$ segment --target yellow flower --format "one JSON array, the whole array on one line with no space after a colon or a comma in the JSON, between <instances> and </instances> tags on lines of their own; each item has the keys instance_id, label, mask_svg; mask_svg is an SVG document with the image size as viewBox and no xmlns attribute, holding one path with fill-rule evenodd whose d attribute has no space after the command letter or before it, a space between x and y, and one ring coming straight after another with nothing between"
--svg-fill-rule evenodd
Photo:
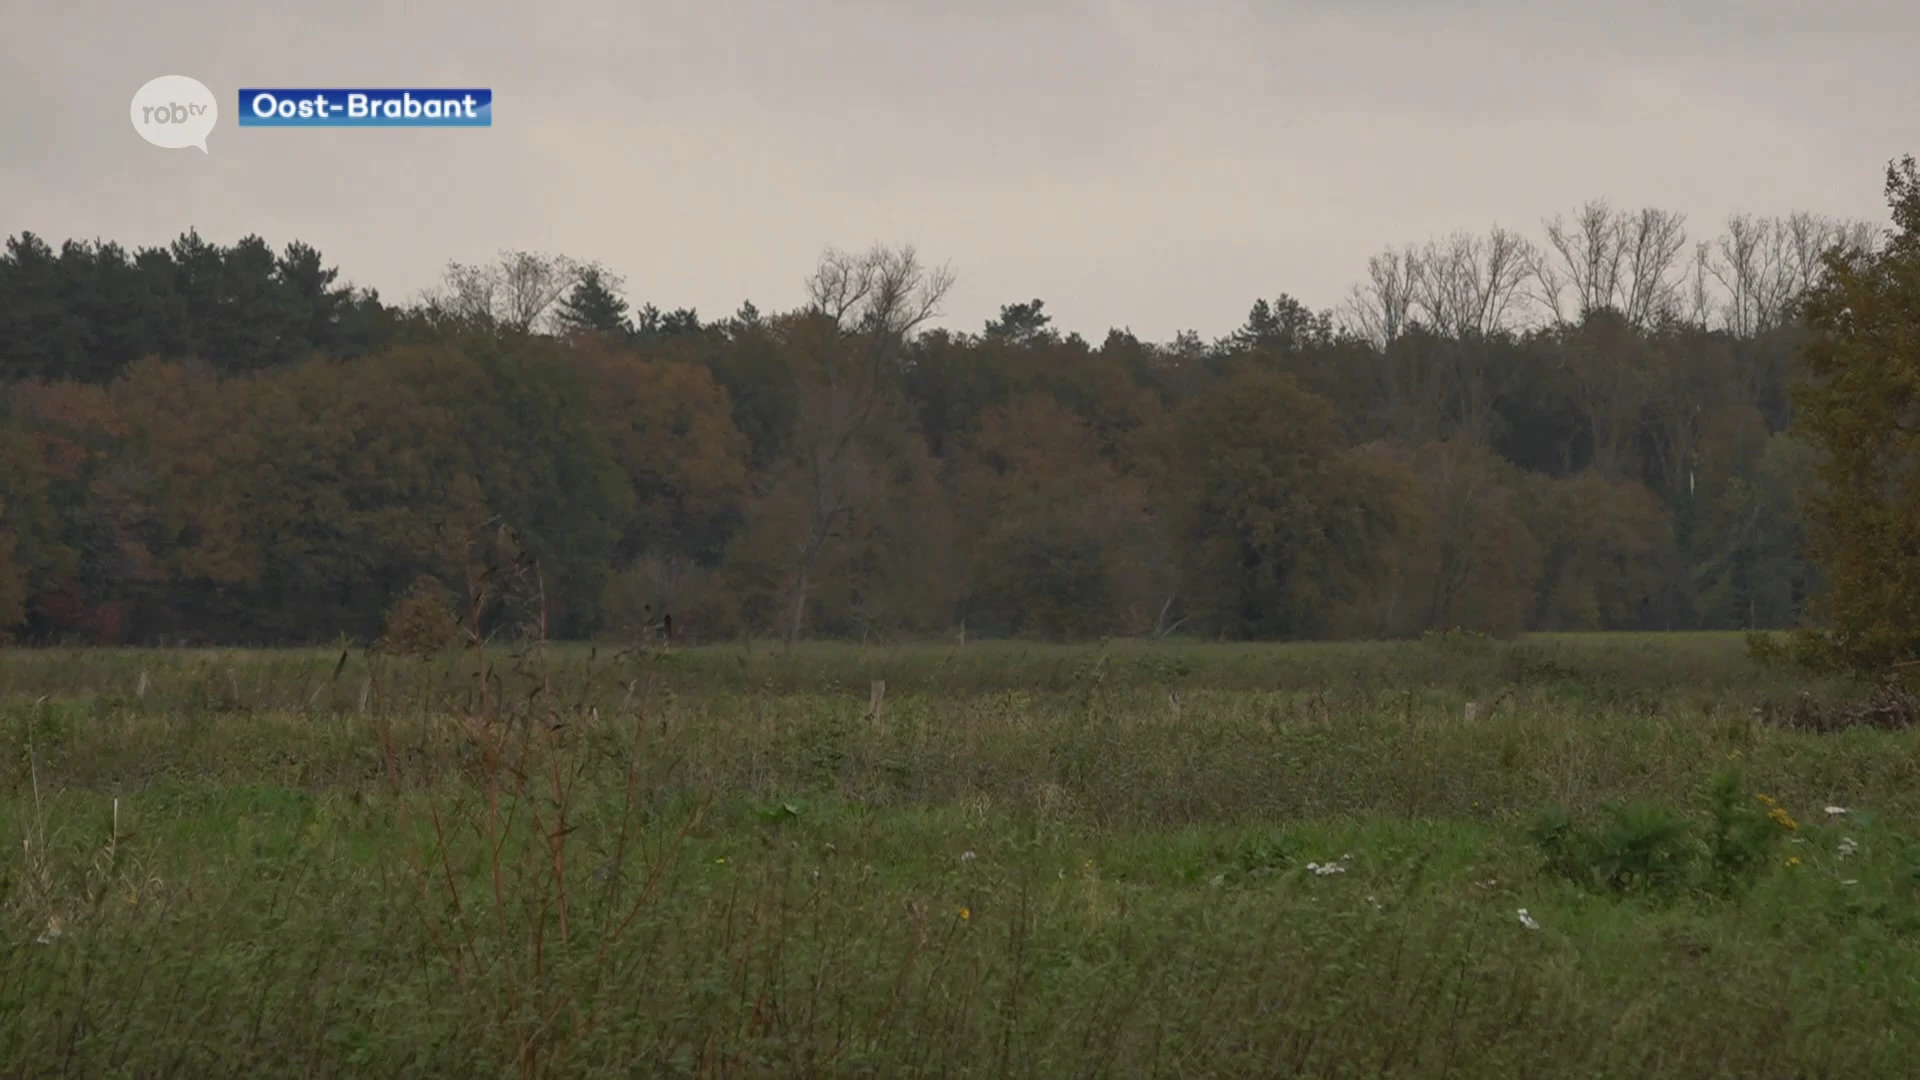
<instances>
[{"instance_id":1,"label":"yellow flower","mask_svg":"<svg viewBox=\"0 0 1920 1080\"><path fill-rule=\"evenodd\" d=\"M1797 824L1790 816L1784 808L1776 807L1768 814L1769 818L1782 827L1791 831L1797 830Z\"/></svg>"},{"instance_id":2,"label":"yellow flower","mask_svg":"<svg viewBox=\"0 0 1920 1080\"><path fill-rule=\"evenodd\" d=\"M1801 864L1801 859L1797 856L1791 856L1786 861L1786 865L1789 867L1795 867Z\"/></svg>"},{"instance_id":3,"label":"yellow flower","mask_svg":"<svg viewBox=\"0 0 1920 1080\"><path fill-rule=\"evenodd\" d=\"M962 907L959 911L959 916L963 921L970 920L971 914L970 909L966 907Z\"/></svg>"},{"instance_id":4,"label":"yellow flower","mask_svg":"<svg viewBox=\"0 0 1920 1080\"><path fill-rule=\"evenodd\" d=\"M1758 794L1756 797L1758 801L1770 807L1774 805L1774 801L1768 795L1762 794Z\"/></svg>"},{"instance_id":5,"label":"yellow flower","mask_svg":"<svg viewBox=\"0 0 1920 1080\"><path fill-rule=\"evenodd\" d=\"M716 858L715 863L718 864L724 864L728 861L724 856Z\"/></svg>"}]
</instances>

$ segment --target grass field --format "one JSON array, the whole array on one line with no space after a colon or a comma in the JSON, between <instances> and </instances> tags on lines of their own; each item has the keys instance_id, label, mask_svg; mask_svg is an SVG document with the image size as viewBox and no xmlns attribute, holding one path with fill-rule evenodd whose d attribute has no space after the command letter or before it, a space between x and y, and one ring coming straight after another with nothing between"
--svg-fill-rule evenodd
<instances>
[{"instance_id":1,"label":"grass field","mask_svg":"<svg viewBox=\"0 0 1920 1080\"><path fill-rule=\"evenodd\" d=\"M1752 664L1738 635L1541 635L1514 642L1455 636L1366 645L1182 645L724 648L620 653L576 647L401 660L346 652L12 651L0 662L0 1077L378 1076L1659 1077L1913 1077L1920 1047L1920 732L1855 726L1815 734L1787 723L1859 692Z\"/></svg>"}]
</instances>

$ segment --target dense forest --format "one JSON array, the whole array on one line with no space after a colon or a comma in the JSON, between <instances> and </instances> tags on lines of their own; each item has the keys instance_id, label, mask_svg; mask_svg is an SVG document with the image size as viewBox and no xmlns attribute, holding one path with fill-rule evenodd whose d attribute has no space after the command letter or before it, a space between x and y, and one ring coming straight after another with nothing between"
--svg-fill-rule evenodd
<instances>
[{"instance_id":1,"label":"dense forest","mask_svg":"<svg viewBox=\"0 0 1920 1080\"><path fill-rule=\"evenodd\" d=\"M1794 435L1791 385L1808 338L1795 301L1821 278L1826 250L1882 243L1879 227L1807 214L1732 217L1713 236L1691 237L1680 214L1592 203L1527 235L1501 228L1383 251L1339 308L1317 312L1285 294L1253 302L1244 325L1224 339L1150 343L1118 329L1096 342L1056 331L1040 299L1008 304L976 334L933 328L952 277L906 247L823 254L799 310L718 318L627 303L617 274L567 257L511 251L488 265L449 265L442 286L405 305L348 285L310 245L213 244L190 232L163 249L13 236L0 260L0 628L21 641L270 643L372 638L402 596L464 593L479 554L509 546L537 569L552 637L631 636L671 611L678 638L1187 635L1264 638L1407 635L1432 630L1771 628L1796 625L1818 580L1804 557L1799 494L1817 456Z\"/></svg>"}]
</instances>

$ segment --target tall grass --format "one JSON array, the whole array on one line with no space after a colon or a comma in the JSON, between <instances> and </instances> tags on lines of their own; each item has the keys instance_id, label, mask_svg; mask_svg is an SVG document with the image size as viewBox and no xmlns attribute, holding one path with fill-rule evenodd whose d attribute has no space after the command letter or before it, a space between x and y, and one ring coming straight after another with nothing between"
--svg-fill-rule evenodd
<instances>
[{"instance_id":1,"label":"tall grass","mask_svg":"<svg viewBox=\"0 0 1920 1080\"><path fill-rule=\"evenodd\" d=\"M1920 976L1920 862L1906 836L1920 818L1920 735L1907 731L1796 732L1766 722L1801 687L1746 663L1737 637L1460 639L1364 646L1152 646L745 650L476 649L421 661L337 653L15 653L0 657L0 835L31 840L0 871L0 1076L1402 1076L1908 1076ZM1596 892L1552 866L1528 835L1543 807L1597 828L1613 804L1693 814L1733 760L1753 788L1799 819L1738 894Z\"/></svg>"}]
</instances>

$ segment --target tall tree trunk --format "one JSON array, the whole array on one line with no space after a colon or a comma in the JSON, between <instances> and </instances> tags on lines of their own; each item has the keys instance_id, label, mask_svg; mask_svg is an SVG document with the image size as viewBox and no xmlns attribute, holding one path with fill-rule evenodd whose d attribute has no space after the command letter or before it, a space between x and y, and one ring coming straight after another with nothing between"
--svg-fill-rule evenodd
<instances>
[{"instance_id":1,"label":"tall tree trunk","mask_svg":"<svg viewBox=\"0 0 1920 1080\"><path fill-rule=\"evenodd\" d=\"M797 572L792 603L784 642L786 650L790 652L800 631L805 613L806 595L809 584L809 568L804 560Z\"/></svg>"}]
</instances>

